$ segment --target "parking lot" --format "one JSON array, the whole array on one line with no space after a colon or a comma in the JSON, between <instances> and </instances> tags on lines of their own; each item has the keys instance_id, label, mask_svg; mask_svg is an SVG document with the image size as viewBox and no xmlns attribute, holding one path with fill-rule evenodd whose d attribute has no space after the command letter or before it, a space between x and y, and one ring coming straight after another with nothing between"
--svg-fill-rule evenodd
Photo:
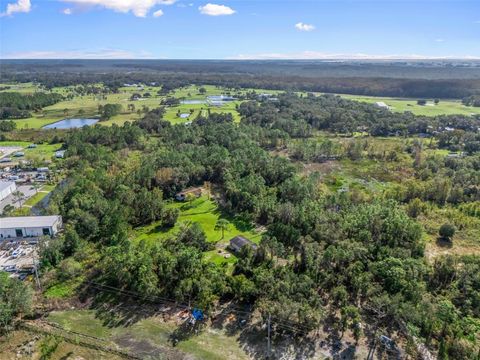
<instances>
[{"instance_id":1,"label":"parking lot","mask_svg":"<svg viewBox=\"0 0 480 360\"><path fill-rule=\"evenodd\" d=\"M13 276L18 277L23 280L29 275L33 273L34 261L37 256L37 249L36 240L32 239L33 240L26 241L6 240L0 243L0 269L9 272Z\"/></svg>"},{"instance_id":2,"label":"parking lot","mask_svg":"<svg viewBox=\"0 0 480 360\"><path fill-rule=\"evenodd\" d=\"M2 213L4 208L8 205L12 205L14 208L18 208L25 203L28 199L37 194L37 191L41 191L41 187L46 183L49 177L49 173L48 168L42 168L35 170L28 171L15 169L4 169L6 168L0 170L0 181L11 181L15 182L18 192L16 196L12 193L5 198L0 200L0 213ZM22 194L20 200L18 194Z\"/></svg>"}]
</instances>

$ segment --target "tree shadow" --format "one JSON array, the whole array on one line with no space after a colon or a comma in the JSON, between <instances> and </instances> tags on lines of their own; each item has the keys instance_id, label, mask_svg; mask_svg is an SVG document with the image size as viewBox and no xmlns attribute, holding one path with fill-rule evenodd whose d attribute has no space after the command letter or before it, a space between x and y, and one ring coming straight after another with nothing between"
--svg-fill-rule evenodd
<instances>
[{"instance_id":1,"label":"tree shadow","mask_svg":"<svg viewBox=\"0 0 480 360\"><path fill-rule=\"evenodd\" d=\"M449 239L442 237L437 237L436 241L436 245L442 248L444 248L449 249L453 247L453 242Z\"/></svg>"}]
</instances>

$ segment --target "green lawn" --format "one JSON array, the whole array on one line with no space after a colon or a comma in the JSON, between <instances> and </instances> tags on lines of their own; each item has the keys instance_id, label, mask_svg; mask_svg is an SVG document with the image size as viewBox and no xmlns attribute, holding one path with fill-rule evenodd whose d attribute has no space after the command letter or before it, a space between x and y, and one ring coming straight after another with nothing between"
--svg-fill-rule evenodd
<instances>
[{"instance_id":1,"label":"green lawn","mask_svg":"<svg viewBox=\"0 0 480 360\"><path fill-rule=\"evenodd\" d=\"M34 148L28 148L29 145L33 143L30 142L20 141L0 141L0 147L22 147L25 154L25 159L30 160L36 160L40 161L51 160L54 155L55 151L59 150L61 148L61 144L49 144L47 143L39 144Z\"/></svg>"},{"instance_id":2,"label":"green lawn","mask_svg":"<svg viewBox=\"0 0 480 360\"><path fill-rule=\"evenodd\" d=\"M246 237L254 242L258 243L262 236L250 227L246 227L234 219L228 218L229 224L225 231L223 240L221 230L214 229L219 218L224 218L216 204L205 195L189 203L181 202L174 202L168 206L180 209L180 214L176 224L173 228L167 230L158 228L159 223L154 223L134 230L133 238L137 241L145 240L149 243L154 243L176 234L180 229L181 223L195 222L199 224L204 231L209 242L227 245L230 239L237 235L241 235ZM215 250L206 253L207 259L218 264L232 264L236 261L233 256L227 259Z\"/></svg>"},{"instance_id":3,"label":"green lawn","mask_svg":"<svg viewBox=\"0 0 480 360\"><path fill-rule=\"evenodd\" d=\"M421 106L417 104L417 99L409 99L386 97L380 97L364 96L340 94L342 97L353 100L370 103L383 102L392 108L390 109L395 112L402 112L409 111L417 115L433 116L440 115L460 114L465 115L480 114L480 107L468 107L463 105L461 101L453 100L440 100L439 104L435 105L432 100L428 100L426 106Z\"/></svg>"},{"instance_id":4,"label":"green lawn","mask_svg":"<svg viewBox=\"0 0 480 360\"><path fill-rule=\"evenodd\" d=\"M24 204L25 205L29 206L33 206L37 204L38 203L50 193L55 187L54 185L45 185L43 186L37 190L38 192L33 196L28 199Z\"/></svg>"}]
</instances>

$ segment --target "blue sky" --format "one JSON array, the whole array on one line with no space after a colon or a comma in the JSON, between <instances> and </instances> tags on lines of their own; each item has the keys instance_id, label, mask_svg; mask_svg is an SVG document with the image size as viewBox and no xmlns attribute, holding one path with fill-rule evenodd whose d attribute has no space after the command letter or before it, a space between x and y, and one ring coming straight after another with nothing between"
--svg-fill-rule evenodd
<instances>
[{"instance_id":1,"label":"blue sky","mask_svg":"<svg viewBox=\"0 0 480 360\"><path fill-rule=\"evenodd\" d=\"M480 58L480 0L376 0L372 1L356 0L242 0L236 1L208 0L204 1L158 0L0 0L0 57L5 58L160 58L183 59L318 58L459 57Z\"/></svg>"}]
</instances>

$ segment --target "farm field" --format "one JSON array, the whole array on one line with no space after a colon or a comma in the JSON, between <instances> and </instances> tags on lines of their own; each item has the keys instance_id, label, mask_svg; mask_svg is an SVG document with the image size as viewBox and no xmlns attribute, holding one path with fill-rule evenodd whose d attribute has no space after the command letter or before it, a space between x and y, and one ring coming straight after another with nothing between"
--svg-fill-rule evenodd
<instances>
[{"instance_id":1,"label":"farm field","mask_svg":"<svg viewBox=\"0 0 480 360\"><path fill-rule=\"evenodd\" d=\"M442 115L449 115L456 114L467 115L480 114L480 107L469 107L462 104L461 101L451 100L440 100L439 104L435 105L431 100L427 101L427 104L423 106L417 104L417 99L408 99L388 97L383 97L361 96L355 95L339 94L341 97L352 100L370 103L383 102L389 106L393 112L404 112L409 111L417 115L433 116Z\"/></svg>"}]
</instances>

